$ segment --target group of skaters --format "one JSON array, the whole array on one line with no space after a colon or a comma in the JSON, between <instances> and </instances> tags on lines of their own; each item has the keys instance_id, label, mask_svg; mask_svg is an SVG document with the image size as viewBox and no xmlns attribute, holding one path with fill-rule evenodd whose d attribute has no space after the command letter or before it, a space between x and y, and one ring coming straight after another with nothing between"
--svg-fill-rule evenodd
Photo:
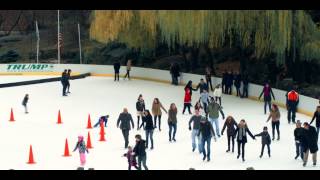
<instances>
[{"instance_id":1,"label":"group of skaters","mask_svg":"<svg viewBox=\"0 0 320 180\"><path fill-rule=\"evenodd\" d=\"M117 61L113 64L114 68L114 81L119 81L119 75L121 66L120 61ZM130 77L130 73L132 66L132 61L133 60L129 59L126 64L126 73L124 77L124 81L127 77L129 81L131 79Z\"/></svg>"},{"instance_id":2,"label":"group of skaters","mask_svg":"<svg viewBox=\"0 0 320 180\"><path fill-rule=\"evenodd\" d=\"M62 74L61 77L61 83L63 88L62 89L62 96L68 96L66 95L70 93L69 89L70 91L70 82L69 82L71 75L71 69L65 69Z\"/></svg>"}]
</instances>

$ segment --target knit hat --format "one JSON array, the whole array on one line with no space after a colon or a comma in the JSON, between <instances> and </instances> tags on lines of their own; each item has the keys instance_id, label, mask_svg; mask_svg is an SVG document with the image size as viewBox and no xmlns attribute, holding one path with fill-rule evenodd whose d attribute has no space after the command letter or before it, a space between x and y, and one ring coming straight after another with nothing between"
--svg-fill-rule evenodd
<instances>
[{"instance_id":1,"label":"knit hat","mask_svg":"<svg viewBox=\"0 0 320 180\"><path fill-rule=\"evenodd\" d=\"M267 126L265 126L264 125L263 130L268 130Z\"/></svg>"}]
</instances>

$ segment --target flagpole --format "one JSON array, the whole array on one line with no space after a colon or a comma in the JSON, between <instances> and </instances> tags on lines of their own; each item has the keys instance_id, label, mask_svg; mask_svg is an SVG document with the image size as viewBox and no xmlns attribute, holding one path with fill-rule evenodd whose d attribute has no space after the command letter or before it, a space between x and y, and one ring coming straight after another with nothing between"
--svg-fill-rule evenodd
<instances>
[{"instance_id":1,"label":"flagpole","mask_svg":"<svg viewBox=\"0 0 320 180\"><path fill-rule=\"evenodd\" d=\"M36 51L37 57L37 63L39 63L39 45L40 37L39 33L38 24L36 20L36 26L37 40L37 53Z\"/></svg>"},{"instance_id":2,"label":"flagpole","mask_svg":"<svg viewBox=\"0 0 320 180\"><path fill-rule=\"evenodd\" d=\"M58 22L58 31L57 35L58 41L57 40L58 44L57 42L58 52L58 64L60 64L60 37L59 39L60 31L60 20L59 15L60 13L58 9L58 16L57 14Z\"/></svg>"},{"instance_id":3,"label":"flagpole","mask_svg":"<svg viewBox=\"0 0 320 180\"><path fill-rule=\"evenodd\" d=\"M80 25L78 22L78 30L79 44L79 51L80 55L79 53L80 57L80 64L82 64L82 55L81 51L82 53L81 46L81 42L80 29Z\"/></svg>"}]
</instances>

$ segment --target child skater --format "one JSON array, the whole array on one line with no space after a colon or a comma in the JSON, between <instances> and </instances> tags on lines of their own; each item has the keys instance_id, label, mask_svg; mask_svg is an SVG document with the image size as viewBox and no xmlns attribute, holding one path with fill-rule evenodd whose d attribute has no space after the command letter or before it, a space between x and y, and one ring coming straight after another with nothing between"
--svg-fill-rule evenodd
<instances>
[{"instance_id":1,"label":"child skater","mask_svg":"<svg viewBox=\"0 0 320 180\"><path fill-rule=\"evenodd\" d=\"M73 151L73 152L77 150L78 149L79 149L80 159L81 166L84 166L86 162L86 157L85 152L89 153L88 149L87 148L85 143L84 138L83 136L78 136L78 141L74 150Z\"/></svg>"},{"instance_id":2,"label":"child skater","mask_svg":"<svg viewBox=\"0 0 320 180\"><path fill-rule=\"evenodd\" d=\"M25 109L25 113L27 114L28 113L27 104L29 99L29 95L27 94L26 94L23 100L22 105L23 105Z\"/></svg>"},{"instance_id":3,"label":"child skater","mask_svg":"<svg viewBox=\"0 0 320 180\"><path fill-rule=\"evenodd\" d=\"M127 157L128 161L128 170L132 170L131 169L132 166L136 168L137 169L138 169L135 155L134 156L133 150L131 146L128 146L128 150L127 153L126 153L122 156Z\"/></svg>"},{"instance_id":4,"label":"child skater","mask_svg":"<svg viewBox=\"0 0 320 180\"><path fill-rule=\"evenodd\" d=\"M266 146L267 144L268 152L269 157L271 157L270 150L271 139L269 134L268 132L268 128L266 126L263 128L263 132L260 133L255 135L255 137L260 136L261 136L262 147L261 151L260 158L262 158L264 151L265 144Z\"/></svg>"}]
</instances>

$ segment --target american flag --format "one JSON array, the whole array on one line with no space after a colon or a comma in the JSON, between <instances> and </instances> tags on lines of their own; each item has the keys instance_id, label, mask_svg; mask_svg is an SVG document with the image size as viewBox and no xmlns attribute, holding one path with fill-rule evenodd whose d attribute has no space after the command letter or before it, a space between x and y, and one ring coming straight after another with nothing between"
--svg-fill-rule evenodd
<instances>
[{"instance_id":1,"label":"american flag","mask_svg":"<svg viewBox=\"0 0 320 180\"><path fill-rule=\"evenodd\" d=\"M59 49L60 47L60 52L62 50L63 46L63 37L62 33L59 33L58 42L59 40L58 45Z\"/></svg>"}]
</instances>

